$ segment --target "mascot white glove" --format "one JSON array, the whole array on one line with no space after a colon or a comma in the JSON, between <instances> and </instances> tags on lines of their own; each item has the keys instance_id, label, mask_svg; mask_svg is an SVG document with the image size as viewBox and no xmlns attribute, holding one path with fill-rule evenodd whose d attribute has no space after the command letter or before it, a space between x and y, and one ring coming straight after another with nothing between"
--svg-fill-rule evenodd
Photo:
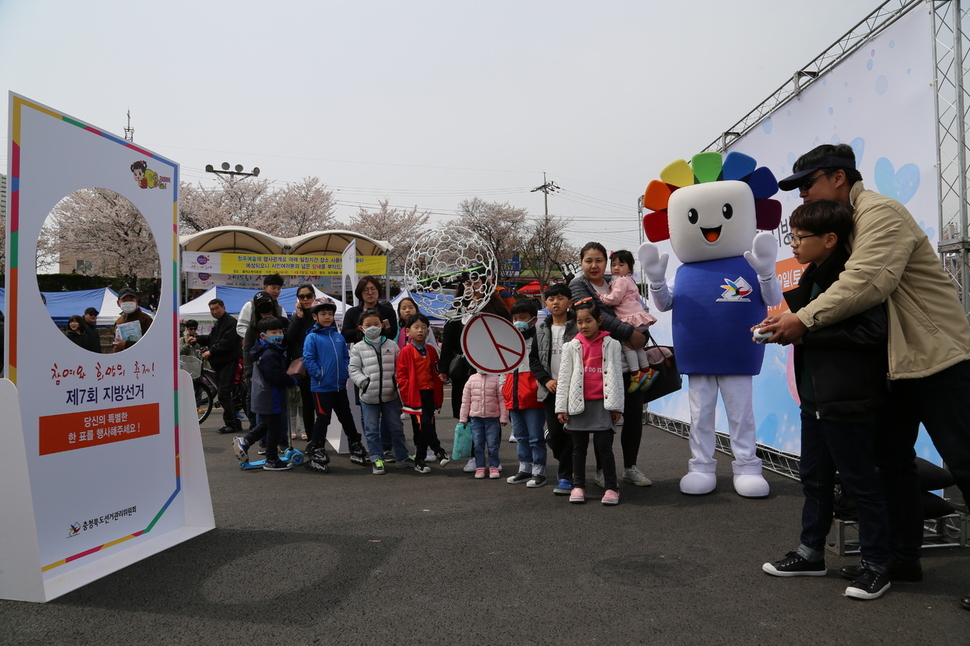
<instances>
[{"instance_id":1,"label":"mascot white glove","mask_svg":"<svg viewBox=\"0 0 970 646\"><path fill-rule=\"evenodd\" d=\"M651 286L659 286L666 283L666 273L669 257L667 253L661 254L657 245L645 241L638 249L638 255L642 271L646 275Z\"/></svg>"},{"instance_id":2,"label":"mascot white glove","mask_svg":"<svg viewBox=\"0 0 970 646\"><path fill-rule=\"evenodd\" d=\"M778 249L777 241L774 235L769 232L761 232L755 236L752 245L752 250L744 253L745 258L751 267L755 270L758 275L760 280L766 281L775 275L776 260Z\"/></svg>"}]
</instances>

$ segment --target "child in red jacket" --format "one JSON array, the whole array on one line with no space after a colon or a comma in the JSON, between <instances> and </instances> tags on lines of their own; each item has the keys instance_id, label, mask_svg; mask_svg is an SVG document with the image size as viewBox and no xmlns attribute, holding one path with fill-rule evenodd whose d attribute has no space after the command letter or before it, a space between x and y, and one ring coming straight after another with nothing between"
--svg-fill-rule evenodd
<instances>
[{"instance_id":1,"label":"child in red jacket","mask_svg":"<svg viewBox=\"0 0 970 646\"><path fill-rule=\"evenodd\" d=\"M513 436L517 443L518 470L516 474L507 478L509 484L527 483L528 488L537 488L546 484L547 450L544 435L545 414L543 402L537 399L537 381L530 368L529 352L534 341L537 309L533 301L519 301L512 309L513 323L525 338L527 352L521 363L512 372L502 376L503 394L512 424Z\"/></svg>"},{"instance_id":2,"label":"child in red jacket","mask_svg":"<svg viewBox=\"0 0 970 646\"><path fill-rule=\"evenodd\" d=\"M424 461L429 445L442 468L451 460L444 451L437 436L435 425L435 412L441 408L443 401L443 385L438 376L437 366L439 358L436 349L426 343L430 326L429 318L420 313L411 316L406 323L410 342L400 351L396 370L398 385L402 403L402 411L411 415L419 421L415 441L415 470L423 474L431 471Z\"/></svg>"}]
</instances>

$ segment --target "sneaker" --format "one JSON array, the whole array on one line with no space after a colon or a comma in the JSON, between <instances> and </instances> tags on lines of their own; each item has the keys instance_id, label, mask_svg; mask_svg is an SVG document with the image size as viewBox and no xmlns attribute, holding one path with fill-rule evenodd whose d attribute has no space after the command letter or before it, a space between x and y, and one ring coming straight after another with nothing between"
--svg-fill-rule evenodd
<instances>
[{"instance_id":1,"label":"sneaker","mask_svg":"<svg viewBox=\"0 0 970 646\"><path fill-rule=\"evenodd\" d=\"M429 448L426 455L425 462L435 462L437 458L437 455Z\"/></svg>"},{"instance_id":2,"label":"sneaker","mask_svg":"<svg viewBox=\"0 0 970 646\"><path fill-rule=\"evenodd\" d=\"M601 500L602 505L617 505L619 502L619 492L614 490L606 490L602 499Z\"/></svg>"},{"instance_id":3,"label":"sneaker","mask_svg":"<svg viewBox=\"0 0 970 646\"><path fill-rule=\"evenodd\" d=\"M602 470L598 470L595 475L594 480L595 484L600 487L605 489L605 478Z\"/></svg>"},{"instance_id":4,"label":"sneaker","mask_svg":"<svg viewBox=\"0 0 970 646\"><path fill-rule=\"evenodd\" d=\"M529 488L536 488L544 486L546 484L547 480L546 476L542 475L535 475L525 484Z\"/></svg>"},{"instance_id":5,"label":"sneaker","mask_svg":"<svg viewBox=\"0 0 970 646\"><path fill-rule=\"evenodd\" d=\"M635 485L644 487L652 485L652 481L639 471L635 464L629 468L624 470L622 476L622 480Z\"/></svg>"},{"instance_id":6,"label":"sneaker","mask_svg":"<svg viewBox=\"0 0 970 646\"><path fill-rule=\"evenodd\" d=\"M396 462L396 458L395 458L392 450L388 450L383 452L383 461L386 463L390 463L392 464Z\"/></svg>"},{"instance_id":7,"label":"sneaker","mask_svg":"<svg viewBox=\"0 0 970 646\"><path fill-rule=\"evenodd\" d=\"M532 476L530 473L522 472L521 471L512 476L511 476L506 479L507 483L512 484L516 484L525 483L531 480Z\"/></svg>"},{"instance_id":8,"label":"sneaker","mask_svg":"<svg viewBox=\"0 0 970 646\"><path fill-rule=\"evenodd\" d=\"M263 469L270 471L289 470L292 465L288 462L278 458L272 461L268 460L263 464Z\"/></svg>"},{"instance_id":9,"label":"sneaker","mask_svg":"<svg viewBox=\"0 0 970 646\"><path fill-rule=\"evenodd\" d=\"M659 375L659 371L649 368L650 369L643 370L644 374L640 381L639 390L644 391L648 390L656 380Z\"/></svg>"},{"instance_id":10,"label":"sneaker","mask_svg":"<svg viewBox=\"0 0 970 646\"><path fill-rule=\"evenodd\" d=\"M375 475L384 475L385 473L384 461L379 459L373 461L372 466L372 473Z\"/></svg>"},{"instance_id":11,"label":"sneaker","mask_svg":"<svg viewBox=\"0 0 970 646\"><path fill-rule=\"evenodd\" d=\"M240 433L242 429L239 427L233 427L224 425L216 431L221 434Z\"/></svg>"},{"instance_id":12,"label":"sneaker","mask_svg":"<svg viewBox=\"0 0 970 646\"><path fill-rule=\"evenodd\" d=\"M394 463L395 468L402 469L409 469L414 468L415 462L411 458L407 458L407 459L400 461Z\"/></svg>"},{"instance_id":13,"label":"sneaker","mask_svg":"<svg viewBox=\"0 0 970 646\"><path fill-rule=\"evenodd\" d=\"M762 568L764 572L774 576L784 577L805 576L824 576L828 573L825 567L824 560L816 562L811 562L802 557L796 552L792 551L787 553L784 559L771 563L765 563Z\"/></svg>"},{"instance_id":14,"label":"sneaker","mask_svg":"<svg viewBox=\"0 0 970 646\"><path fill-rule=\"evenodd\" d=\"M489 478L492 479L498 479L500 476L500 469L495 467L491 467L490 469L489 467Z\"/></svg>"},{"instance_id":15,"label":"sneaker","mask_svg":"<svg viewBox=\"0 0 970 646\"><path fill-rule=\"evenodd\" d=\"M468 460L466 464L463 468L463 472L472 473L476 472L477 468L476 459L473 457Z\"/></svg>"},{"instance_id":16,"label":"sneaker","mask_svg":"<svg viewBox=\"0 0 970 646\"><path fill-rule=\"evenodd\" d=\"M891 559L887 566L887 573L891 582L913 583L922 581L922 572L920 560L910 561L897 561ZM860 564L854 564L841 567L839 573L843 578L854 581L863 573L864 566Z\"/></svg>"},{"instance_id":17,"label":"sneaker","mask_svg":"<svg viewBox=\"0 0 970 646\"><path fill-rule=\"evenodd\" d=\"M570 494L572 489L572 482L567 479L560 479L557 485L553 490L553 494L561 496Z\"/></svg>"},{"instance_id":18,"label":"sneaker","mask_svg":"<svg viewBox=\"0 0 970 646\"><path fill-rule=\"evenodd\" d=\"M517 443L517 441L514 435L510 435L509 439L508 440L509 443Z\"/></svg>"},{"instance_id":19,"label":"sneaker","mask_svg":"<svg viewBox=\"0 0 970 646\"><path fill-rule=\"evenodd\" d=\"M258 455L265 455L266 453L266 448L265 443L264 441L260 441L258 446L258 450L257 451Z\"/></svg>"},{"instance_id":20,"label":"sneaker","mask_svg":"<svg viewBox=\"0 0 970 646\"><path fill-rule=\"evenodd\" d=\"M301 439L305 441L309 440L308 439L308 435L306 432L302 432L301 435Z\"/></svg>"},{"instance_id":21,"label":"sneaker","mask_svg":"<svg viewBox=\"0 0 970 646\"><path fill-rule=\"evenodd\" d=\"M240 436L233 437L233 447L237 459L241 461L248 461L248 452L249 446L245 441L244 437Z\"/></svg>"},{"instance_id":22,"label":"sneaker","mask_svg":"<svg viewBox=\"0 0 970 646\"><path fill-rule=\"evenodd\" d=\"M435 457L436 457L440 466L443 467L447 465L450 461L450 460L447 454L443 452L435 453Z\"/></svg>"},{"instance_id":23,"label":"sneaker","mask_svg":"<svg viewBox=\"0 0 970 646\"><path fill-rule=\"evenodd\" d=\"M474 473L474 478L479 479L484 479L485 477L486 469L484 468L476 468L475 472Z\"/></svg>"},{"instance_id":24,"label":"sneaker","mask_svg":"<svg viewBox=\"0 0 970 646\"><path fill-rule=\"evenodd\" d=\"M630 383L626 391L628 393L632 393L636 391L640 385L640 381L644 374L642 370L637 370L639 371L632 372L630 378Z\"/></svg>"},{"instance_id":25,"label":"sneaker","mask_svg":"<svg viewBox=\"0 0 970 646\"><path fill-rule=\"evenodd\" d=\"M852 583L845 589L844 596L852 598L866 600L876 599L883 595L891 586L889 576L887 572L879 573L865 566L862 574Z\"/></svg>"},{"instance_id":26,"label":"sneaker","mask_svg":"<svg viewBox=\"0 0 970 646\"><path fill-rule=\"evenodd\" d=\"M570 492L569 502L572 503L581 504L585 502L585 491L581 488L573 488Z\"/></svg>"},{"instance_id":27,"label":"sneaker","mask_svg":"<svg viewBox=\"0 0 970 646\"><path fill-rule=\"evenodd\" d=\"M422 461L414 460L414 470L419 473L426 474L431 473L431 469Z\"/></svg>"}]
</instances>

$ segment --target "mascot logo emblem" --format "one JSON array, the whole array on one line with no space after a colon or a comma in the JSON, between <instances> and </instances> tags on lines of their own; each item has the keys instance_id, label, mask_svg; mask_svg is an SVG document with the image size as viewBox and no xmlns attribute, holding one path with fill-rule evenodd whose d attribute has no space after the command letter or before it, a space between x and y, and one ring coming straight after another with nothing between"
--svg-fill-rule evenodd
<instances>
[{"instance_id":1,"label":"mascot logo emblem","mask_svg":"<svg viewBox=\"0 0 970 646\"><path fill-rule=\"evenodd\" d=\"M753 291L749 283L743 277L739 277L733 280L726 278L724 280L725 284L720 286L725 289L720 298L716 302L750 302L750 299L747 298Z\"/></svg>"}]
</instances>

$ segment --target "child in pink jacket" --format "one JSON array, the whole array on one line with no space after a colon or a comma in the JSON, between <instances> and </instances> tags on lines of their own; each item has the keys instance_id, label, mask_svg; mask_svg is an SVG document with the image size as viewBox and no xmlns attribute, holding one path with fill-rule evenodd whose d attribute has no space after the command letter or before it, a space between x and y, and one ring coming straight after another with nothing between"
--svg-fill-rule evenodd
<instances>
[{"instance_id":1,"label":"child in pink jacket","mask_svg":"<svg viewBox=\"0 0 970 646\"><path fill-rule=\"evenodd\" d=\"M499 479L499 452L501 432L500 427L508 424L509 419L501 389L498 375L475 373L467 381L464 387L459 422L470 422L473 441L475 462L477 466L474 476L477 480L485 478L485 451L487 446L488 453L489 475L491 479Z\"/></svg>"},{"instance_id":2,"label":"child in pink jacket","mask_svg":"<svg viewBox=\"0 0 970 646\"><path fill-rule=\"evenodd\" d=\"M646 312L641 302L639 290L632 276L634 261L632 253L626 250L617 250L610 255L611 267L613 278L609 285L611 293L599 295L601 302L612 307L614 315L622 321L631 325L649 339L648 327L656 322L657 318ZM656 371L651 368L645 349L632 347L629 342L623 342L624 353L628 369L631 374L631 381L627 392L634 392L638 389L645 390L651 386L656 377Z\"/></svg>"}]
</instances>

